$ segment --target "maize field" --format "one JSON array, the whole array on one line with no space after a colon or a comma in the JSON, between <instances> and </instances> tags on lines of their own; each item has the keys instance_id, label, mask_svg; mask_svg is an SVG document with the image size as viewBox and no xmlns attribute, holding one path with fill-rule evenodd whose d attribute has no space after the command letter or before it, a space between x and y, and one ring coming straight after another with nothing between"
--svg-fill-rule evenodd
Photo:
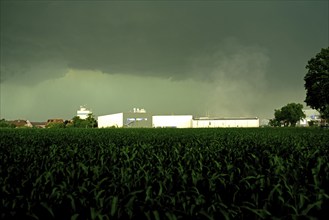
<instances>
[{"instance_id":1,"label":"maize field","mask_svg":"<svg viewBox=\"0 0 329 220\"><path fill-rule=\"evenodd\" d=\"M0 129L0 211L1 219L165 219L171 220L178 219L322 219L322 216L329 216L329 133L327 129L297 128L246 128L208 129Z\"/></svg>"}]
</instances>

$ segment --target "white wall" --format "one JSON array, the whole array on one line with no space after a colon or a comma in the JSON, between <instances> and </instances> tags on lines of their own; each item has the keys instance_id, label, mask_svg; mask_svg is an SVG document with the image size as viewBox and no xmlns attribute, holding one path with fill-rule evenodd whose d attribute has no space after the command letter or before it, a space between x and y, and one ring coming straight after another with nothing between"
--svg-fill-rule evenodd
<instances>
[{"instance_id":1,"label":"white wall","mask_svg":"<svg viewBox=\"0 0 329 220\"><path fill-rule=\"evenodd\" d=\"M123 113L116 113L118 114L114 114L101 116L98 117L98 126L99 128L112 127L112 126L119 127L123 127Z\"/></svg>"},{"instance_id":2,"label":"white wall","mask_svg":"<svg viewBox=\"0 0 329 220\"><path fill-rule=\"evenodd\" d=\"M298 124L300 125L298 126L308 126L310 121L316 121L320 122L321 121L321 117L319 112L317 110L311 109L307 109L303 110L303 111L306 117L305 119L301 119Z\"/></svg>"},{"instance_id":3,"label":"white wall","mask_svg":"<svg viewBox=\"0 0 329 220\"><path fill-rule=\"evenodd\" d=\"M92 114L92 112L84 107L80 106L80 110L77 111L77 116L81 119L86 119L88 116L88 114Z\"/></svg>"},{"instance_id":4,"label":"white wall","mask_svg":"<svg viewBox=\"0 0 329 220\"><path fill-rule=\"evenodd\" d=\"M77 116L81 119L86 119L88 116L88 114L92 114L92 112L88 110L84 111L79 111L81 110L77 111Z\"/></svg>"},{"instance_id":5,"label":"white wall","mask_svg":"<svg viewBox=\"0 0 329 220\"><path fill-rule=\"evenodd\" d=\"M153 127L167 127L186 128L191 128L192 126L192 115L168 115L164 116L152 116Z\"/></svg>"},{"instance_id":6,"label":"white wall","mask_svg":"<svg viewBox=\"0 0 329 220\"><path fill-rule=\"evenodd\" d=\"M259 127L259 119L203 119L201 120L193 120L193 128L197 128L216 127Z\"/></svg>"},{"instance_id":7,"label":"white wall","mask_svg":"<svg viewBox=\"0 0 329 220\"><path fill-rule=\"evenodd\" d=\"M152 116L153 127L165 127L188 128L192 128L190 127L196 128L219 127L259 127L259 118L230 118L208 119L206 118L193 120L193 115L159 115L157 116ZM118 113L116 114L106 115L98 117L98 127L101 128L116 126L114 127L123 127L123 121L124 117L123 113Z\"/></svg>"}]
</instances>

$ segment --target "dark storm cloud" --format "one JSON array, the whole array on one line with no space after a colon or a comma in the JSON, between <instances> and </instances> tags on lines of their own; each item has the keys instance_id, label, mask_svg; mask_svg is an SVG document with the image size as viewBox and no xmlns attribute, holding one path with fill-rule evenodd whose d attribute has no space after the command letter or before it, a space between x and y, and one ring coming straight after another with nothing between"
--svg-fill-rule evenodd
<instances>
[{"instance_id":1,"label":"dark storm cloud","mask_svg":"<svg viewBox=\"0 0 329 220\"><path fill-rule=\"evenodd\" d=\"M67 68L98 70L107 73L116 73L136 75L148 75L174 79L185 79L189 78L213 81L213 70L218 68L221 58L238 55L241 48L236 47L260 49L254 53L264 53L270 61L267 79L282 82L281 76L285 76L285 83L292 83L298 74L296 70L303 70L307 58L326 45L328 36L328 2L278 2L274 1L264 2L253 1L241 2L172 2L108 2L104 1L90 2L83 1L57 2L17 2L3 1L1 5L1 81L35 81L62 76ZM225 43L232 37L237 43L228 49ZM295 68L302 65L302 69Z\"/></svg>"},{"instance_id":2,"label":"dark storm cloud","mask_svg":"<svg viewBox=\"0 0 329 220\"><path fill-rule=\"evenodd\" d=\"M72 118L80 104L86 104L95 110L96 115L126 111L134 107L142 107L151 112L202 115L209 114L222 117L235 116L256 116L270 118L273 114L273 109L277 109L289 102L303 102L305 95L303 84L307 60L328 45L328 1L156 1L7 1L1 0L0 37L0 84L0 118L39 120L55 117Z\"/></svg>"}]
</instances>

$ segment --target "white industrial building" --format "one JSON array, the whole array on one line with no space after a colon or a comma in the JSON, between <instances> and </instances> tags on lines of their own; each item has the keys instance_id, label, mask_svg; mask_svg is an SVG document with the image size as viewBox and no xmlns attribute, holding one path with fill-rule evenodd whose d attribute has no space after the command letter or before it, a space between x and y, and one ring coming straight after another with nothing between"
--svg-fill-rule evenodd
<instances>
[{"instance_id":1,"label":"white industrial building","mask_svg":"<svg viewBox=\"0 0 329 220\"><path fill-rule=\"evenodd\" d=\"M133 112L119 113L101 116L98 117L98 128L115 127L152 127L152 118L151 114L146 113L145 109L141 109L135 108L134 107Z\"/></svg>"},{"instance_id":2,"label":"white industrial building","mask_svg":"<svg viewBox=\"0 0 329 220\"><path fill-rule=\"evenodd\" d=\"M77 116L81 119L87 119L87 118L89 114L92 114L92 111L88 110L86 107L82 106L81 105L79 110L77 110Z\"/></svg>"},{"instance_id":3,"label":"white industrial building","mask_svg":"<svg viewBox=\"0 0 329 220\"><path fill-rule=\"evenodd\" d=\"M193 128L213 128L222 127L226 128L233 127L259 127L259 118L255 117L244 117L228 118L208 117L201 117L193 119Z\"/></svg>"},{"instance_id":4,"label":"white industrial building","mask_svg":"<svg viewBox=\"0 0 329 220\"><path fill-rule=\"evenodd\" d=\"M231 127L259 127L259 118L255 117L242 117L230 118L208 117L201 117L195 118L191 115L152 115L148 113L143 109L134 108L132 112L111 114L98 117L98 128L115 127L140 127L169 128L167 127L176 128L211 128L222 127L226 128Z\"/></svg>"},{"instance_id":5,"label":"white industrial building","mask_svg":"<svg viewBox=\"0 0 329 220\"><path fill-rule=\"evenodd\" d=\"M192 122L193 116L191 115L159 115L155 116L152 116L153 126L153 127L158 128L170 127L179 128L191 128L192 126Z\"/></svg>"}]
</instances>

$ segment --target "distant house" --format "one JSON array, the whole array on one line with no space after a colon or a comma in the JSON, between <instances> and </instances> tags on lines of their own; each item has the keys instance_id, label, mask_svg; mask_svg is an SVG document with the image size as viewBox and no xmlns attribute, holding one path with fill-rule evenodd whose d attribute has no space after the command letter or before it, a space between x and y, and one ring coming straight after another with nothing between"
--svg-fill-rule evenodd
<instances>
[{"instance_id":1,"label":"distant house","mask_svg":"<svg viewBox=\"0 0 329 220\"><path fill-rule=\"evenodd\" d=\"M58 124L63 123L64 123L64 120L62 119L56 118L54 119L48 119L46 123L45 124L45 128L48 124L53 123L60 123Z\"/></svg>"},{"instance_id":2,"label":"distant house","mask_svg":"<svg viewBox=\"0 0 329 220\"><path fill-rule=\"evenodd\" d=\"M34 126L32 127L39 128L45 128L46 124L46 122L32 122L30 123Z\"/></svg>"},{"instance_id":3,"label":"distant house","mask_svg":"<svg viewBox=\"0 0 329 220\"><path fill-rule=\"evenodd\" d=\"M15 125L15 127L19 128L20 127L33 127L33 125L27 120L17 119L19 120L8 121L9 123Z\"/></svg>"},{"instance_id":4,"label":"distant house","mask_svg":"<svg viewBox=\"0 0 329 220\"><path fill-rule=\"evenodd\" d=\"M73 125L73 120L71 119L70 120L66 120L65 119L64 124L67 126Z\"/></svg>"},{"instance_id":5,"label":"distant house","mask_svg":"<svg viewBox=\"0 0 329 220\"><path fill-rule=\"evenodd\" d=\"M320 125L322 120L321 119L320 113L316 110L312 109L303 109L303 113L304 113L306 117L303 119L299 121L299 126L305 127L306 126L312 125L312 124L316 125Z\"/></svg>"}]
</instances>

